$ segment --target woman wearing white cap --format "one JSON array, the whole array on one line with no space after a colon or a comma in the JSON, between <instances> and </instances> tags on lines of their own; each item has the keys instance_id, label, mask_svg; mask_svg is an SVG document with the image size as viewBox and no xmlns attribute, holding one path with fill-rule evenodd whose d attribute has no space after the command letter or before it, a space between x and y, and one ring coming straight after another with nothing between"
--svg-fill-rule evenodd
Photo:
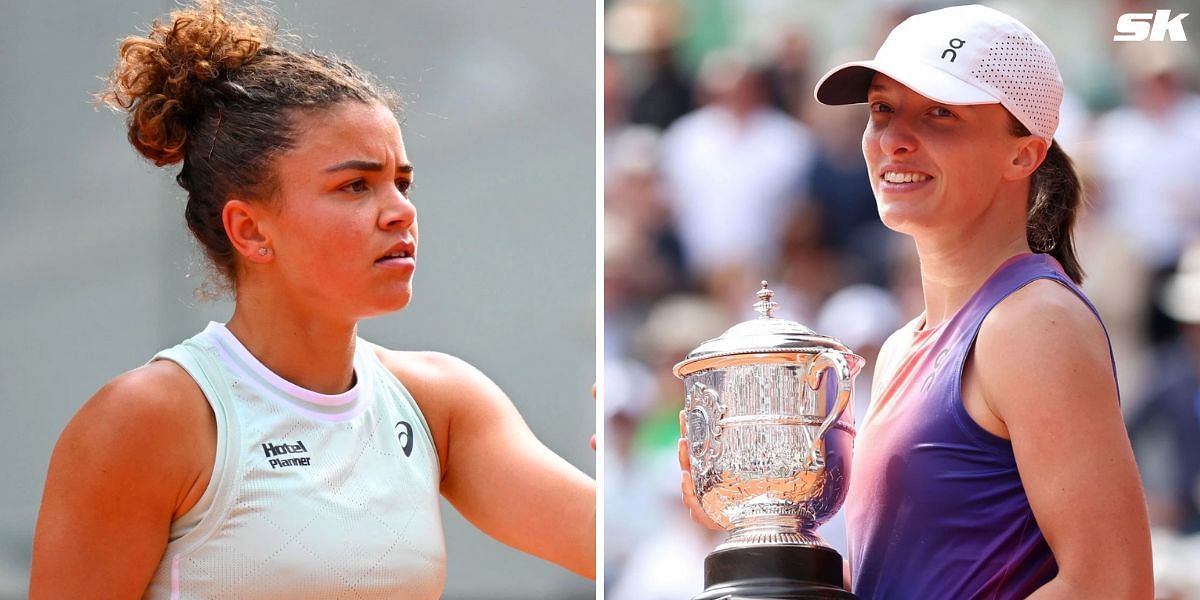
<instances>
[{"instance_id":1,"label":"woman wearing white cap","mask_svg":"<svg viewBox=\"0 0 1200 600\"><path fill-rule=\"evenodd\" d=\"M886 341L876 365L871 407L859 426L846 513L854 593L864 598L1149 598L1153 596L1148 523L1139 478L1121 416L1111 350L1099 315L1077 286L1083 274L1074 254L1071 230L1080 200L1080 182L1069 159L1054 141L1063 89L1055 59L1043 42L1020 22L996 10L973 4L916 15L894 28L873 60L843 64L823 76L815 93L822 104L869 104L870 114L862 142L881 219L891 229L913 236L920 258L925 311Z\"/></svg>"}]
</instances>

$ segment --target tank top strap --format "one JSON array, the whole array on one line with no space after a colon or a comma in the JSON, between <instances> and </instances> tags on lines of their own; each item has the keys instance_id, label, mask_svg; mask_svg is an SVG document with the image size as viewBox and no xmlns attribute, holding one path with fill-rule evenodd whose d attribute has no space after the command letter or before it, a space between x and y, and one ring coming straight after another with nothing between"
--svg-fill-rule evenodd
<instances>
[{"instance_id":1,"label":"tank top strap","mask_svg":"<svg viewBox=\"0 0 1200 600\"><path fill-rule=\"evenodd\" d=\"M169 360L184 369L200 389L213 412L216 425L216 449L211 477L203 495L189 511L171 524L169 539L182 552L201 545L216 530L216 525L228 511L236 486L240 449L236 442L240 437L240 424L235 406L227 401L222 391L231 388L227 372L215 358L212 351L204 347L206 341L202 333L172 347L158 352L151 360Z\"/></svg>"},{"instance_id":2,"label":"tank top strap","mask_svg":"<svg viewBox=\"0 0 1200 600\"><path fill-rule=\"evenodd\" d=\"M1111 339L1096 307L1076 284L1066 274L1059 262L1049 254L1029 253L1012 257L1000 266L952 319L947 334L947 349L953 348L950 356L956 364L961 386L961 376L966 357L973 348L984 320L997 305L1018 290L1037 280L1046 279L1055 281L1069 290L1084 303L1100 323L1106 337L1114 380L1116 380L1115 358L1112 351Z\"/></svg>"},{"instance_id":3,"label":"tank top strap","mask_svg":"<svg viewBox=\"0 0 1200 600\"><path fill-rule=\"evenodd\" d=\"M995 271L976 292L955 317L961 317L961 331L966 332L977 330L991 310L1014 292L1039 279L1052 279L1070 289L1086 302L1087 300L1070 279L1064 273L1056 260L1049 255L1028 253L1012 257L999 267Z\"/></svg>"}]
</instances>

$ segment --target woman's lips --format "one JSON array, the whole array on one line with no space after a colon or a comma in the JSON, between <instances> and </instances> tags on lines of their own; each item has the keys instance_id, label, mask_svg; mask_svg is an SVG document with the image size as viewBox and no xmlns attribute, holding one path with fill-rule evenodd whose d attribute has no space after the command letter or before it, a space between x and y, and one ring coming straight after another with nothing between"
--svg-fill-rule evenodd
<instances>
[{"instance_id":1,"label":"woman's lips","mask_svg":"<svg viewBox=\"0 0 1200 600\"><path fill-rule=\"evenodd\" d=\"M375 265L389 269L398 269L402 270L415 268L415 257L411 256L401 256L397 257L385 257L375 261Z\"/></svg>"}]
</instances>

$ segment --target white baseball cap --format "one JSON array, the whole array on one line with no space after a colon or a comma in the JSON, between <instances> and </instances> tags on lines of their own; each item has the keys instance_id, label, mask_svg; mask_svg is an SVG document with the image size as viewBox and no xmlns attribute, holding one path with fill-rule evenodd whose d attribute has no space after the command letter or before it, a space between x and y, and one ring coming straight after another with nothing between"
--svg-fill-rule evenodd
<instances>
[{"instance_id":1,"label":"white baseball cap","mask_svg":"<svg viewBox=\"0 0 1200 600\"><path fill-rule=\"evenodd\" d=\"M830 105L865 103L871 80L876 72L884 74L925 97L950 105L1001 104L1034 135L1050 141L1057 129L1063 92L1063 83L1054 57L1047 46L1021 22L997 10L980 5L950 7L912 16L895 27L884 41L873 60L849 62L832 69L817 84L814 95L818 101Z\"/></svg>"}]
</instances>

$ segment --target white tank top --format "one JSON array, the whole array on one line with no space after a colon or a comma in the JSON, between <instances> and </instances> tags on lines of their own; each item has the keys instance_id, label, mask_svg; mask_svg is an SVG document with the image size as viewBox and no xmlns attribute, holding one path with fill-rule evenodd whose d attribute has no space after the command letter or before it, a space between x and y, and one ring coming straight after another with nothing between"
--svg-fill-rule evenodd
<instances>
[{"instance_id":1,"label":"white tank top","mask_svg":"<svg viewBox=\"0 0 1200 600\"><path fill-rule=\"evenodd\" d=\"M379 361L373 344L357 338L354 358L355 386L343 394L323 395L292 384L265 368L222 324L211 323L202 333L154 356L180 364L198 384L215 413L217 428L216 456L210 483L195 507L172 523L166 553L144 597L151 599L381 598L430 599L439 597L445 580L445 548L439 508L439 463L431 432L411 395Z\"/></svg>"}]
</instances>

